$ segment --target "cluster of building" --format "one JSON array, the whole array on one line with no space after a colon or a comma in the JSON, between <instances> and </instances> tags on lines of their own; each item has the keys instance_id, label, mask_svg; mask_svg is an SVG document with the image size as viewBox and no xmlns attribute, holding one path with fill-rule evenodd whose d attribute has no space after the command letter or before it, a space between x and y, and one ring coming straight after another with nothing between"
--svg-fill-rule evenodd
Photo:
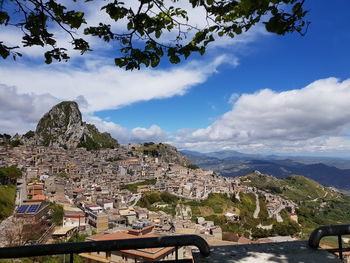
<instances>
[{"instance_id":1,"label":"cluster of building","mask_svg":"<svg viewBox=\"0 0 350 263\"><path fill-rule=\"evenodd\" d=\"M192 213L180 205L176 209L176 217L161 211L151 211L146 208L135 206L143 193L150 191L165 191L182 198L198 200L204 200L212 193L217 193L235 195L239 197L240 192L263 195L268 202L268 210L270 217L275 216L279 221L279 214L282 209L286 209L292 213L295 213L295 204L278 196L273 195L245 185L241 185L239 178L227 178L216 175L213 171L198 169L192 169L178 164L166 162L161 157L150 157L136 150L140 145L121 146L115 149L108 149L96 151L88 151L83 148L67 150L59 148L22 145L16 147L0 147L0 167L15 165L21 169L24 175L17 183L17 208L15 216L37 223L50 217L49 211L49 205L53 203L63 206L63 221L62 226L50 227L44 234L55 238L66 239L76 231L84 231L92 235L91 240L103 240L125 238L132 236L157 235L197 234L214 243L222 242L222 230L212 222L198 217L196 223L191 221ZM132 258L142 257L142 250L137 256L129 253L101 255L106 259L113 257ZM132 184L152 179L154 183L137 185L137 190L132 192L120 186ZM228 220L238 221L240 216L233 213L226 213ZM174 254L174 250L168 250L160 254L169 257ZM153 259L159 258L159 251L146 252L153 255ZM96 255L87 254L83 255L91 261ZM43 237L40 241L47 241ZM186 250L180 253L186 254Z\"/></svg>"}]
</instances>

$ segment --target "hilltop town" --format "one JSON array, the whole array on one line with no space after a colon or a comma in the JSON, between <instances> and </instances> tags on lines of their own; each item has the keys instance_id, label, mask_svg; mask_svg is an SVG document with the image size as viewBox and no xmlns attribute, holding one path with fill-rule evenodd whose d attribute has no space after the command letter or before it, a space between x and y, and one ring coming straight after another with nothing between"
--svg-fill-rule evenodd
<instances>
[{"instance_id":1,"label":"hilltop town","mask_svg":"<svg viewBox=\"0 0 350 263\"><path fill-rule=\"evenodd\" d=\"M174 163L163 161L161 156L157 157L152 157L138 150L144 145L134 145L120 146L114 149L103 149L96 151L89 151L83 148L69 149L39 146L31 146L22 145L15 147L0 147L0 167L15 166L22 170L23 176L17 183L16 205L21 206L29 200L46 201L63 205L65 209L65 221L63 226L71 226L85 222L93 227L96 232L108 231L108 227L119 220L131 225L142 219L157 218L156 222L171 223L177 217L183 225L192 225L190 212L186 216L180 208L178 214L174 216L163 213L156 213L143 208L136 208L135 206L143 193L153 191L165 191L180 198L196 200L206 200L209 195L214 193L238 196L240 192L264 195L268 203L269 217L276 217L277 221L282 221L280 211L284 209L294 213L297 205L293 202L246 185L240 185L240 178L224 178L211 171L200 169L193 169ZM84 218L74 224L69 217L73 210ZM124 185L139 184L135 191L130 191ZM211 222L209 229L220 229ZM228 217L239 217L233 213L228 213ZM152 182L145 185L141 182ZM162 147L172 147L163 144ZM257 218L259 212L255 212ZM222 239L221 235L218 239Z\"/></svg>"},{"instance_id":2,"label":"hilltop town","mask_svg":"<svg viewBox=\"0 0 350 263\"><path fill-rule=\"evenodd\" d=\"M31 243L35 244L71 240L71 238L83 235L92 240L104 240L151 235L199 234L211 244L219 245L228 242L244 243L282 241L294 239L288 235L299 232L297 209L297 203L276 193L249 185L249 178L244 179L223 177L209 170L205 170L195 166L172 145L151 143L122 145L110 140L109 134L101 136L96 127L93 135L85 130L89 126L81 121L81 116L76 104L62 103L43 117L45 121L40 121L36 132L32 132L23 136L17 135L11 138L4 135L0 137L0 167L16 167L22 174L16 181L14 212L1 222L0 229L5 233L0 239L0 246ZM49 120L56 115L60 115L61 124L51 124ZM67 108L75 111L73 120ZM101 138L108 138L110 143L105 145ZM253 176L263 176L257 171L253 171ZM278 236L260 239L271 234ZM182 255L190 252L183 250ZM44 133L45 139L39 136ZM289 232L287 226L293 229ZM100 139L97 143L94 139Z\"/></svg>"}]
</instances>

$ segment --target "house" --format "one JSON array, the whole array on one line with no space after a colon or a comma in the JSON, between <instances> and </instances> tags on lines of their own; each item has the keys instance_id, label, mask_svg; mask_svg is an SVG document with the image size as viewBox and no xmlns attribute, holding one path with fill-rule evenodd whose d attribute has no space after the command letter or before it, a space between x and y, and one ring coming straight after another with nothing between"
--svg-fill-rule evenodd
<instances>
[{"instance_id":1,"label":"house","mask_svg":"<svg viewBox=\"0 0 350 263\"><path fill-rule=\"evenodd\" d=\"M228 213L225 214L225 218L229 221L237 221L239 220L239 216L237 214L228 212Z\"/></svg>"},{"instance_id":2,"label":"house","mask_svg":"<svg viewBox=\"0 0 350 263\"><path fill-rule=\"evenodd\" d=\"M74 232L78 231L76 226L60 226L55 229L56 230L52 233L52 237L56 239L66 239L72 236Z\"/></svg>"},{"instance_id":3,"label":"house","mask_svg":"<svg viewBox=\"0 0 350 263\"><path fill-rule=\"evenodd\" d=\"M197 217L196 219L196 223L199 224L206 222L205 221L204 217Z\"/></svg>"},{"instance_id":4,"label":"house","mask_svg":"<svg viewBox=\"0 0 350 263\"><path fill-rule=\"evenodd\" d=\"M72 226L80 228L85 228L87 224L84 222L86 222L86 218L84 212L80 209L76 207L64 206L64 210L63 225L65 227Z\"/></svg>"},{"instance_id":5,"label":"house","mask_svg":"<svg viewBox=\"0 0 350 263\"><path fill-rule=\"evenodd\" d=\"M109 223L108 219L108 215L102 212L100 213L89 213L87 217L87 220L90 225L96 228L96 232L99 233L104 231L108 229L108 223Z\"/></svg>"},{"instance_id":6,"label":"house","mask_svg":"<svg viewBox=\"0 0 350 263\"><path fill-rule=\"evenodd\" d=\"M112 199L101 199L97 201L98 206L99 205L105 210L113 209L113 205L114 203Z\"/></svg>"},{"instance_id":7,"label":"house","mask_svg":"<svg viewBox=\"0 0 350 263\"><path fill-rule=\"evenodd\" d=\"M128 234L130 234L136 236L141 236L146 235L150 233L151 233L154 227L153 225L142 225L141 223L141 227L137 227L140 225L138 224L133 224L133 228L128 230ZM145 223L147 222L142 222Z\"/></svg>"},{"instance_id":8,"label":"house","mask_svg":"<svg viewBox=\"0 0 350 263\"><path fill-rule=\"evenodd\" d=\"M298 217L296 213L291 213L290 216L291 221L295 221L293 222L298 223Z\"/></svg>"},{"instance_id":9,"label":"house","mask_svg":"<svg viewBox=\"0 0 350 263\"><path fill-rule=\"evenodd\" d=\"M38 195L44 195L44 185L41 183L31 183L27 185L28 198L31 199L33 196Z\"/></svg>"},{"instance_id":10,"label":"house","mask_svg":"<svg viewBox=\"0 0 350 263\"><path fill-rule=\"evenodd\" d=\"M73 198L78 198L84 195L82 194L87 190L84 188L78 188L74 190L73 191Z\"/></svg>"},{"instance_id":11,"label":"house","mask_svg":"<svg viewBox=\"0 0 350 263\"><path fill-rule=\"evenodd\" d=\"M136 214L138 219L140 220L144 219L148 219L148 210L144 208L138 208L136 209L135 210Z\"/></svg>"},{"instance_id":12,"label":"house","mask_svg":"<svg viewBox=\"0 0 350 263\"><path fill-rule=\"evenodd\" d=\"M68 206L72 205L71 201L66 196L62 195L54 195L52 199L51 197L52 202L53 202L60 205L64 206Z\"/></svg>"},{"instance_id":13,"label":"house","mask_svg":"<svg viewBox=\"0 0 350 263\"><path fill-rule=\"evenodd\" d=\"M127 209L121 209L119 210L119 214L126 219L128 225L132 225L137 220L136 213L135 211L129 208Z\"/></svg>"},{"instance_id":14,"label":"house","mask_svg":"<svg viewBox=\"0 0 350 263\"><path fill-rule=\"evenodd\" d=\"M15 216L18 217L25 218L27 222L34 223L36 223L40 221L43 217L47 216L49 209L49 203L45 201L39 200L25 200L17 209L15 212Z\"/></svg>"}]
</instances>

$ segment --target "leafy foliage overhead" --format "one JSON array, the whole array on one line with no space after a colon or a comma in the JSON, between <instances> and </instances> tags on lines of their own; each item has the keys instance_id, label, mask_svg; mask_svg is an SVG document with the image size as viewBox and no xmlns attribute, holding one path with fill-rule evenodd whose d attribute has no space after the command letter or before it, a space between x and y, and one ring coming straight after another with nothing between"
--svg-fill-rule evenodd
<instances>
[{"instance_id":1,"label":"leafy foliage overhead","mask_svg":"<svg viewBox=\"0 0 350 263\"><path fill-rule=\"evenodd\" d=\"M267 31L282 35L295 31L303 34L307 31L308 22L304 19L307 12L304 7L304 0L239 0L195 0L181 1L181 4L189 4L195 12L204 12L203 18L205 26L200 27L191 22L191 17L184 8L178 7L179 0L133 0L132 4L136 3L137 7L132 8L129 1L110 1L101 8L101 18L106 13L112 20L113 24L107 24L102 21L94 26L88 25L81 5L71 10L66 6L72 6L76 0L68 1L44 0L1 0L0 5L0 25L17 28L22 35L21 40L24 46L47 46L51 49L45 52L45 62L49 64L54 60L61 61L70 59L66 48L59 46L56 40L57 35L60 30L67 34L74 49L84 53L90 50L89 42L80 35L97 37L106 42L111 42L116 47L115 64L127 70L140 69L141 65L156 67L163 56L167 56L171 63L178 63L193 53L204 54L208 45L216 39L225 36L233 38L248 31L256 24L264 24ZM18 50L19 46L11 46L0 39L0 55L4 60L11 55L15 58L22 55ZM125 26L125 30L114 30L116 24ZM94 0L84 0L85 4Z\"/></svg>"}]
</instances>

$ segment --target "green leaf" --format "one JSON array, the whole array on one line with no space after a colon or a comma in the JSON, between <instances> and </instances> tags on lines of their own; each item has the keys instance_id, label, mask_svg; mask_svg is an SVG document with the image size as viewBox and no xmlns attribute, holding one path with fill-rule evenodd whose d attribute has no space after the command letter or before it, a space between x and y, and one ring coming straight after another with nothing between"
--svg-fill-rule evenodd
<instances>
[{"instance_id":1,"label":"green leaf","mask_svg":"<svg viewBox=\"0 0 350 263\"><path fill-rule=\"evenodd\" d=\"M127 61L125 58L116 58L115 61L116 66L121 67L125 66L128 62Z\"/></svg>"},{"instance_id":2,"label":"green leaf","mask_svg":"<svg viewBox=\"0 0 350 263\"><path fill-rule=\"evenodd\" d=\"M174 55L170 57L170 62L174 64L176 64L180 62L181 61L179 57L180 56Z\"/></svg>"},{"instance_id":3,"label":"green leaf","mask_svg":"<svg viewBox=\"0 0 350 263\"><path fill-rule=\"evenodd\" d=\"M199 51L200 55L203 55L205 53L206 49L203 45L199 50L198 53Z\"/></svg>"},{"instance_id":4,"label":"green leaf","mask_svg":"<svg viewBox=\"0 0 350 263\"><path fill-rule=\"evenodd\" d=\"M161 36L161 31L157 30L156 32L155 30L155 37L158 38Z\"/></svg>"},{"instance_id":5,"label":"green leaf","mask_svg":"<svg viewBox=\"0 0 350 263\"><path fill-rule=\"evenodd\" d=\"M151 65L153 68L158 66L160 61L161 60L157 57L158 58L155 58L151 61Z\"/></svg>"},{"instance_id":6,"label":"green leaf","mask_svg":"<svg viewBox=\"0 0 350 263\"><path fill-rule=\"evenodd\" d=\"M3 59L5 59L10 55L9 48L6 46L1 44L3 42L0 42L0 55Z\"/></svg>"},{"instance_id":7,"label":"green leaf","mask_svg":"<svg viewBox=\"0 0 350 263\"><path fill-rule=\"evenodd\" d=\"M0 24L6 24L9 20L10 18L7 12L1 11L0 12Z\"/></svg>"}]
</instances>

